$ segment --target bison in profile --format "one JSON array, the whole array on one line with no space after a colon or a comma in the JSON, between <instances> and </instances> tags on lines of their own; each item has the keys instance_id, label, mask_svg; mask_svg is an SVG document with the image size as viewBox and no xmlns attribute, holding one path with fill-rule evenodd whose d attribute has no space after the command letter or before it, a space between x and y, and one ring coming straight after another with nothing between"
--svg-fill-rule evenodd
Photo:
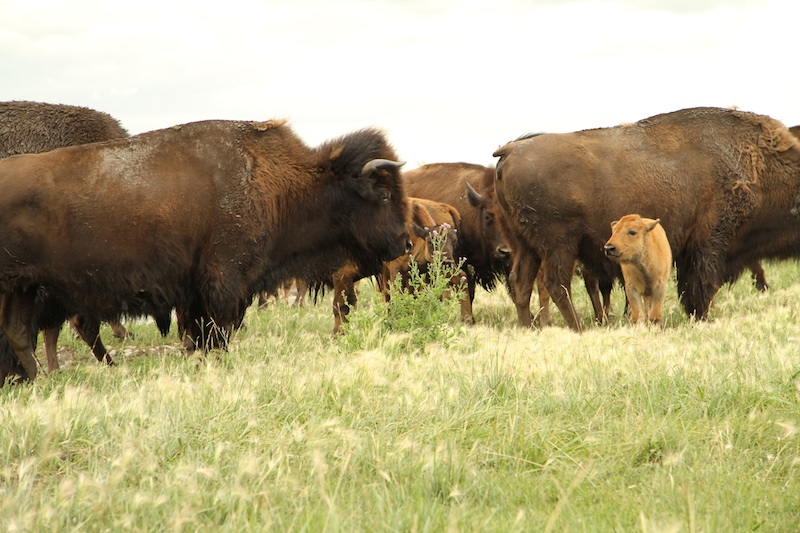
<instances>
[{"instance_id":1,"label":"bison in profile","mask_svg":"<svg viewBox=\"0 0 800 533\"><path fill-rule=\"evenodd\" d=\"M254 122L213 120L186 124L114 141L58 149L41 154L19 155L0 160L0 276L0 332L5 334L29 379L38 374L29 332L37 287L48 286L69 314L91 314L107 321L150 302L180 309L186 349L225 347L232 328L240 322L255 293L273 289L295 274L309 280L324 279L348 260L370 269L405 252L409 238L405 225L407 206L398 168L402 165L381 132L369 128L310 149L283 121Z\"/></svg>"},{"instance_id":2,"label":"bison in profile","mask_svg":"<svg viewBox=\"0 0 800 533\"><path fill-rule=\"evenodd\" d=\"M468 163L434 163L403 173L408 194L415 197L424 198L452 205L461 215L461 225L456 255L465 261L464 269L467 277L467 297L464 303L463 312L466 323L474 322L472 305L478 283L487 290L493 290L498 279L504 280L510 270L510 252L504 237L498 229L496 209L494 202L494 168Z\"/></svg>"},{"instance_id":3,"label":"bison in profile","mask_svg":"<svg viewBox=\"0 0 800 533\"><path fill-rule=\"evenodd\" d=\"M705 318L713 297L728 275L760 259L796 257L800 251L800 144L782 123L765 116L730 109L692 108L652 117L632 124L561 134L546 134L520 139L497 149L496 200L508 233L515 240L512 273L515 303L520 324L531 325L530 300L532 283L542 264L547 288L568 325L577 331L582 328L571 303L570 279L576 259L598 271L604 266L603 245L610 235L609 222L634 211L648 217L658 212L671 245L677 269L678 292L686 313Z\"/></svg>"}]
</instances>

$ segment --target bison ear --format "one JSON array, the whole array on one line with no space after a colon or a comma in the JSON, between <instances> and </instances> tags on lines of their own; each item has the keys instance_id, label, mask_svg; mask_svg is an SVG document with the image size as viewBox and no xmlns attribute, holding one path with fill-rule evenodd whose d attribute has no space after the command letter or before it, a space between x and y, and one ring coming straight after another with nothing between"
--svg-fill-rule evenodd
<instances>
[{"instance_id":1,"label":"bison ear","mask_svg":"<svg viewBox=\"0 0 800 533\"><path fill-rule=\"evenodd\" d=\"M406 162L400 162L384 159L374 159L367 162L363 167L359 175L355 179L356 187L360 195L366 199L376 199L384 201L388 199L387 193L377 190L376 185L376 179L374 175L378 170L385 169L396 169L404 165Z\"/></svg>"},{"instance_id":2,"label":"bison ear","mask_svg":"<svg viewBox=\"0 0 800 533\"><path fill-rule=\"evenodd\" d=\"M480 207L483 202L483 197L472 187L467 180L466 185L467 195L469 203L474 207Z\"/></svg>"},{"instance_id":3,"label":"bison ear","mask_svg":"<svg viewBox=\"0 0 800 533\"><path fill-rule=\"evenodd\" d=\"M619 221L617 220L613 221L612 221L610 225L612 229L614 228Z\"/></svg>"},{"instance_id":4,"label":"bison ear","mask_svg":"<svg viewBox=\"0 0 800 533\"><path fill-rule=\"evenodd\" d=\"M427 237L428 233L427 229L422 227L418 224L416 223L412 223L412 230L414 234L418 237L423 239Z\"/></svg>"},{"instance_id":5,"label":"bison ear","mask_svg":"<svg viewBox=\"0 0 800 533\"><path fill-rule=\"evenodd\" d=\"M457 230L461 228L461 218L460 214L456 208L452 206L449 206L449 212L455 224L454 230L455 229Z\"/></svg>"},{"instance_id":6,"label":"bison ear","mask_svg":"<svg viewBox=\"0 0 800 533\"><path fill-rule=\"evenodd\" d=\"M660 222L660 219L655 219L647 226L646 231L649 232L653 230Z\"/></svg>"}]
</instances>

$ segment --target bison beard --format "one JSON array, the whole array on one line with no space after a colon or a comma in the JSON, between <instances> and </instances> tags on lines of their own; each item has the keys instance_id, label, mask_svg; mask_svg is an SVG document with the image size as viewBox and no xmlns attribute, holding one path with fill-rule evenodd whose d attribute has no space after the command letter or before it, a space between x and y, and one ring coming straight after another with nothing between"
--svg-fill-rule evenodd
<instances>
[{"instance_id":1,"label":"bison beard","mask_svg":"<svg viewBox=\"0 0 800 533\"><path fill-rule=\"evenodd\" d=\"M293 275L312 282L324 279L349 259L362 266L393 259L405 251L408 239L404 224L407 210L395 153L378 130L363 130L310 149L281 121L266 122L206 121L151 132L122 140L55 150L44 154L15 156L0 161L0 241L6 252L0 256L0 331L5 333L29 379L37 372L29 333L34 301L30 287L45 286L57 291L67 312L91 314L105 320L117 318L143 297L183 310L181 314L187 349L225 347L230 333L258 291L271 290Z\"/></svg>"},{"instance_id":2,"label":"bison beard","mask_svg":"<svg viewBox=\"0 0 800 533\"><path fill-rule=\"evenodd\" d=\"M582 328L571 305L570 279L576 259L598 273L604 268L603 244L610 236L609 223L630 212L660 217L671 244L676 265L679 295L686 313L705 318L715 293L730 275L761 259L800 256L800 225L793 211L800 188L800 144L784 125L766 116L726 109L694 108L656 116L632 124L565 134L545 134L517 140L497 150L496 198L505 230L513 241L515 254L511 277L515 285L514 298L520 325L531 325L529 302L533 281L541 265L544 269L545 284L567 323L576 331Z\"/></svg>"}]
</instances>

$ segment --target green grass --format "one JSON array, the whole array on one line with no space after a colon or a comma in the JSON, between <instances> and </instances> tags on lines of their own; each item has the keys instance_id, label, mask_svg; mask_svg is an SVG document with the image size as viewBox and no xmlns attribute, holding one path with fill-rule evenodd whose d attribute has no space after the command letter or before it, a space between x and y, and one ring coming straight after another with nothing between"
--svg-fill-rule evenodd
<instances>
[{"instance_id":1,"label":"green grass","mask_svg":"<svg viewBox=\"0 0 800 533\"><path fill-rule=\"evenodd\" d=\"M580 280L573 281L575 304L588 329L582 336L569 331L554 308L554 326L540 331L518 329L513 306L504 290L477 294L474 327L455 326L445 342L418 343L417 332L392 331L380 317L382 310L370 282L360 285L361 303L347 334L333 338L330 296L317 305L295 308L279 304L247 314L247 329L236 336L228 352L203 358L185 356L174 333L161 340L153 324L131 323L136 339L119 342L104 327L103 338L114 351L117 367L102 367L69 331L62 332L60 355L64 369L25 385L0 388L0 530L7 531L653 531L795 531L800 529L800 265L787 262L766 265L770 291L757 294L746 278L719 292L708 322L692 322L680 311L673 287L665 305L664 328L635 326L617 313L606 327L591 327L591 309ZM617 288L613 308L621 312L624 297Z\"/></svg>"}]
</instances>

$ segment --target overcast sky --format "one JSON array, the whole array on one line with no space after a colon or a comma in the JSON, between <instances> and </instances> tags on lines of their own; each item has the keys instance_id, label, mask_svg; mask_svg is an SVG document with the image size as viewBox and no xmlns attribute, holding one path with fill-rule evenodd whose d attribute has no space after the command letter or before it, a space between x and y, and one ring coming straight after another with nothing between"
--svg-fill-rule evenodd
<instances>
[{"instance_id":1,"label":"overcast sky","mask_svg":"<svg viewBox=\"0 0 800 533\"><path fill-rule=\"evenodd\" d=\"M790 125L800 124L800 40L798 30L799 0L501 0L460 2L452 0L228 0L212 2L49 0L0 1L0 100L31 100L87 106L112 114L133 134L196 120L288 118L295 131L311 145L368 126L382 127L409 168L428 162L459 161L493 164L492 151L525 132L561 132L630 122L656 114L693 106L731 106L772 116Z\"/></svg>"}]
</instances>

